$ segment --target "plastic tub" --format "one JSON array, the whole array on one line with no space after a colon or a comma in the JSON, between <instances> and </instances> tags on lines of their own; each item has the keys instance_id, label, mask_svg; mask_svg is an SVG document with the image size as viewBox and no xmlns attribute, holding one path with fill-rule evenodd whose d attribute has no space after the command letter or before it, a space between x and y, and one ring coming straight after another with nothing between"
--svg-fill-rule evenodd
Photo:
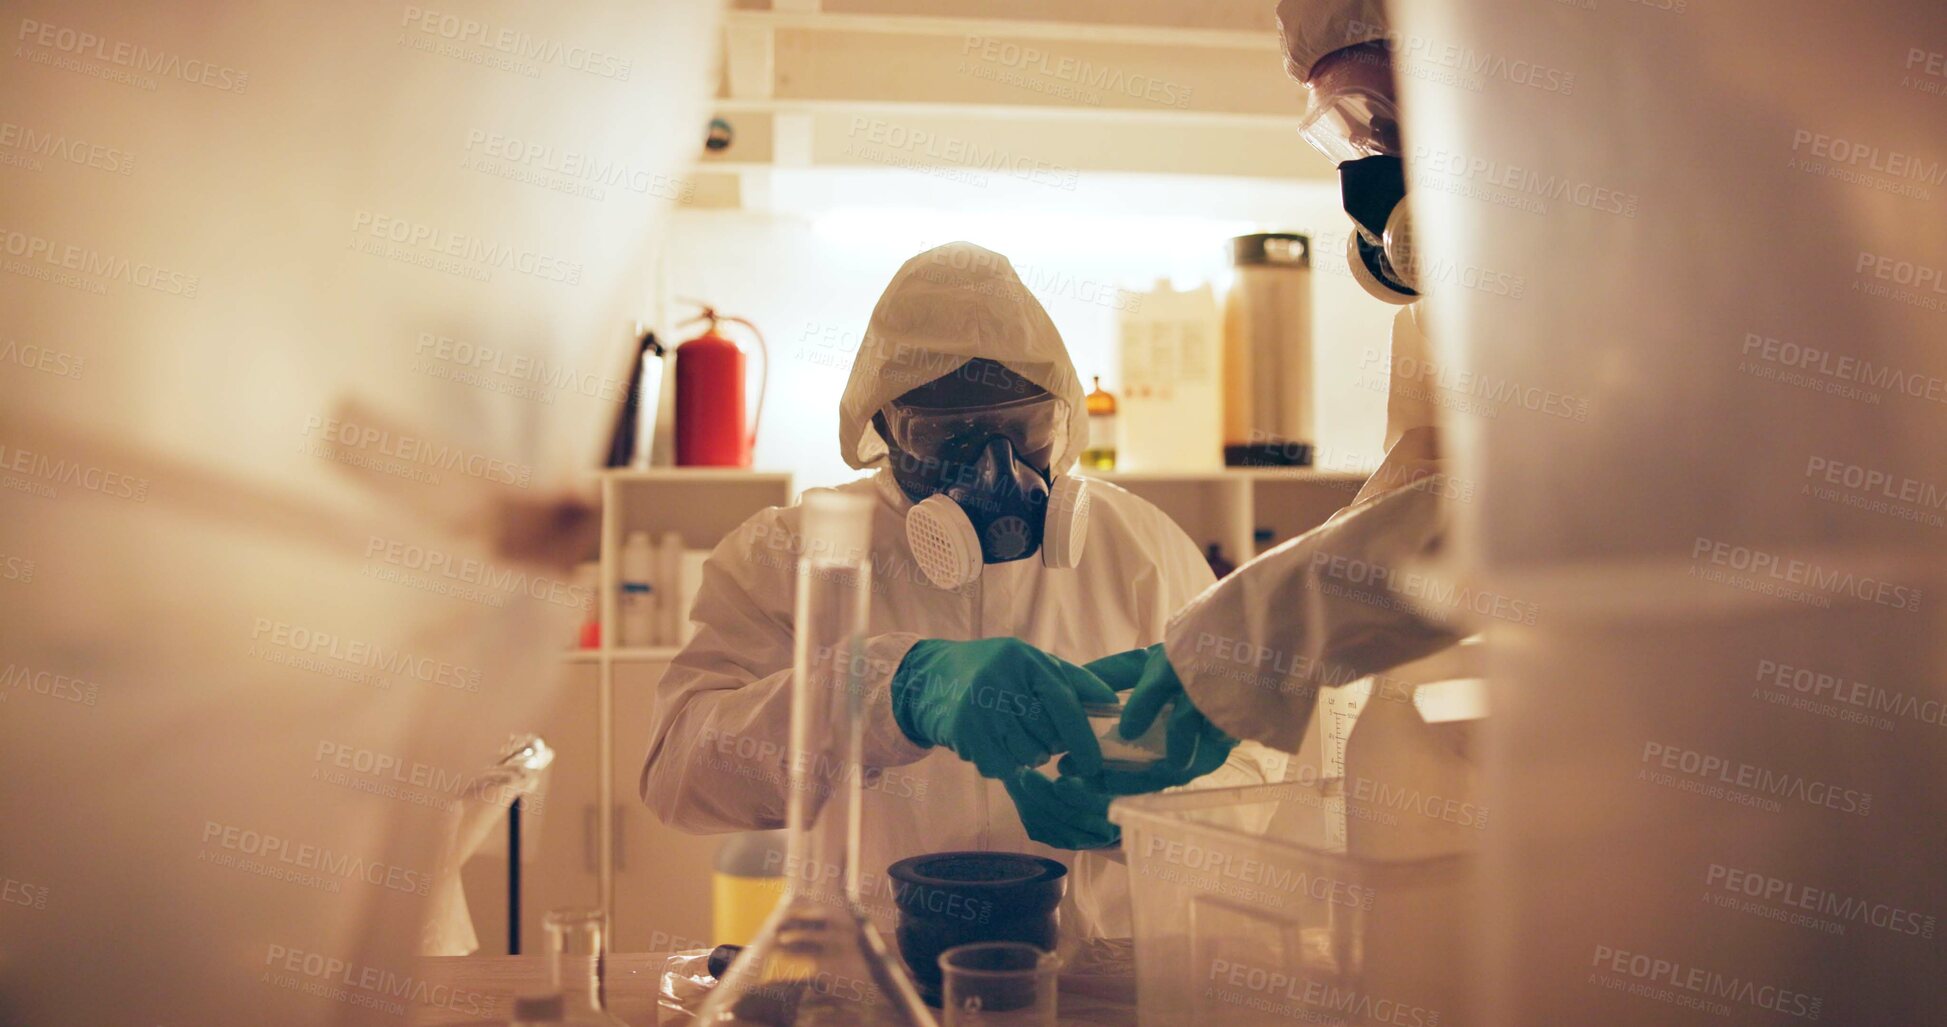
<instances>
[{"instance_id":1,"label":"plastic tub","mask_svg":"<svg viewBox=\"0 0 1947 1027\"><path fill-rule=\"evenodd\" d=\"M1345 816L1415 815L1404 806L1348 810L1334 783L1309 781L1153 795L1117 800L1108 816L1122 827L1133 900L1139 1022L1142 1027L1202 1024L1226 1027L1298 1023L1427 1027L1467 1023L1472 1002L1470 958L1478 928L1472 910L1474 855L1468 850L1410 860L1363 859L1345 849Z\"/></svg>"}]
</instances>

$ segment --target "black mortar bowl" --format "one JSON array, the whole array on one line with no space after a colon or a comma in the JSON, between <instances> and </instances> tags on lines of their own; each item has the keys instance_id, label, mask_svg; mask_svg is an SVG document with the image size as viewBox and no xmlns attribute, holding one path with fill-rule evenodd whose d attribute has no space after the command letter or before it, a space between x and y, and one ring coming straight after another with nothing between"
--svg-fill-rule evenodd
<instances>
[{"instance_id":1,"label":"black mortar bowl","mask_svg":"<svg viewBox=\"0 0 1947 1027\"><path fill-rule=\"evenodd\" d=\"M932 1006L940 1005L942 976L937 958L950 947L977 942L1012 941L1032 944L1052 953L1058 942L1057 909L1065 891L1067 868L1053 859L1009 852L958 851L934 853L903 859L889 866L888 875L895 884L894 901L899 913L896 935L900 952L924 999Z\"/></svg>"}]
</instances>

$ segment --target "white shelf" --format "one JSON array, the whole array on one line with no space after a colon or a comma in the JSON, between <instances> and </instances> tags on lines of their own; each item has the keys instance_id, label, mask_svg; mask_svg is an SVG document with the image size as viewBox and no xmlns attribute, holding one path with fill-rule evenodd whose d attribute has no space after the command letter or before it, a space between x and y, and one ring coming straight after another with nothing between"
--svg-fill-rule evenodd
<instances>
[{"instance_id":1,"label":"white shelf","mask_svg":"<svg viewBox=\"0 0 1947 1027\"><path fill-rule=\"evenodd\" d=\"M1256 54L1277 43L1274 33L1267 29L1211 28L977 17L948 17L920 15L746 10L725 11L724 22L727 28L749 30L792 30L932 36L1059 40L1169 47L1190 47L1241 50Z\"/></svg>"},{"instance_id":2,"label":"white shelf","mask_svg":"<svg viewBox=\"0 0 1947 1027\"><path fill-rule=\"evenodd\" d=\"M1080 471L1084 476L1116 484L1132 482L1183 482L1187 483L1253 481L1315 481L1320 482L1363 481L1370 476L1371 471L1349 470L1330 470L1308 467L1239 467L1210 470Z\"/></svg>"},{"instance_id":3,"label":"white shelf","mask_svg":"<svg viewBox=\"0 0 1947 1027\"><path fill-rule=\"evenodd\" d=\"M613 662L650 662L671 660L681 650L678 646L654 646L650 647L627 647L610 650L594 649L582 649L564 650L561 654L562 661L574 664L598 662L604 654Z\"/></svg>"},{"instance_id":4,"label":"white shelf","mask_svg":"<svg viewBox=\"0 0 1947 1027\"><path fill-rule=\"evenodd\" d=\"M681 650L680 646L653 646L649 647L627 647L610 650L609 654L612 660L622 662L646 662L672 659Z\"/></svg>"},{"instance_id":5,"label":"white shelf","mask_svg":"<svg viewBox=\"0 0 1947 1027\"><path fill-rule=\"evenodd\" d=\"M621 482L690 483L788 483L792 477L789 472L756 471L739 468L701 467L654 467L650 468L608 468L597 472L601 478Z\"/></svg>"},{"instance_id":6,"label":"white shelf","mask_svg":"<svg viewBox=\"0 0 1947 1027\"><path fill-rule=\"evenodd\" d=\"M713 100L713 112L728 114L832 114L850 116L866 111L907 118L936 117L1028 120L1032 119L1079 120L1091 122L1186 123L1234 127L1257 127L1293 132L1304 122L1302 115L1259 112L1161 108L1119 108L1079 105L957 101L911 101L892 97L872 98L725 98ZM706 163L711 169L768 168L776 166L769 162L711 159Z\"/></svg>"}]
</instances>

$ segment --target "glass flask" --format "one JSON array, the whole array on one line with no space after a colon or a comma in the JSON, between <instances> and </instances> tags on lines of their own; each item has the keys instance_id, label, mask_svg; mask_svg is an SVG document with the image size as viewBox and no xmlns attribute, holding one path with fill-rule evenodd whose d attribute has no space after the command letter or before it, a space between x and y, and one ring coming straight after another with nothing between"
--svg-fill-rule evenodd
<instances>
[{"instance_id":1,"label":"glass flask","mask_svg":"<svg viewBox=\"0 0 1947 1027\"><path fill-rule=\"evenodd\" d=\"M600 910L589 908L552 909L546 916L545 925L549 937L551 986L561 997L561 1023L586 1027L628 1027L626 1022L605 1012L602 986L604 917Z\"/></svg>"},{"instance_id":2,"label":"glass flask","mask_svg":"<svg viewBox=\"0 0 1947 1027\"><path fill-rule=\"evenodd\" d=\"M787 813L789 833L784 895L756 939L740 953L697 1013L698 1024L719 1025L891 1027L935 1024L902 964L872 925L860 902L857 858L861 824L861 707L865 665L864 641L870 593L870 538L873 501L869 496L816 491L805 498L794 620L796 624Z\"/></svg>"}]
</instances>

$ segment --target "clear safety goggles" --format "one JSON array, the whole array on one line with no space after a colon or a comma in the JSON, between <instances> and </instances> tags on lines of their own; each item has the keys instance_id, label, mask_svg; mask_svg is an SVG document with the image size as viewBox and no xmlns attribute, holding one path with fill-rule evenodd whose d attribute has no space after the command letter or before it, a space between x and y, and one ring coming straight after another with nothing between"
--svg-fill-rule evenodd
<instances>
[{"instance_id":1,"label":"clear safety goggles","mask_svg":"<svg viewBox=\"0 0 1947 1027\"><path fill-rule=\"evenodd\" d=\"M1376 92L1356 86L1312 88L1307 110L1299 127L1300 136L1336 165L1377 155L1403 156L1398 110L1393 102Z\"/></svg>"},{"instance_id":2,"label":"clear safety goggles","mask_svg":"<svg viewBox=\"0 0 1947 1027\"><path fill-rule=\"evenodd\" d=\"M1051 394L1042 394L994 405L975 407L941 408L908 405L895 400L886 409L886 423L892 442L904 451L916 456L949 459L964 456L996 436L1009 438L1019 458L1041 467L1048 466L1056 445L1059 430L1066 422L1066 404Z\"/></svg>"}]
</instances>

